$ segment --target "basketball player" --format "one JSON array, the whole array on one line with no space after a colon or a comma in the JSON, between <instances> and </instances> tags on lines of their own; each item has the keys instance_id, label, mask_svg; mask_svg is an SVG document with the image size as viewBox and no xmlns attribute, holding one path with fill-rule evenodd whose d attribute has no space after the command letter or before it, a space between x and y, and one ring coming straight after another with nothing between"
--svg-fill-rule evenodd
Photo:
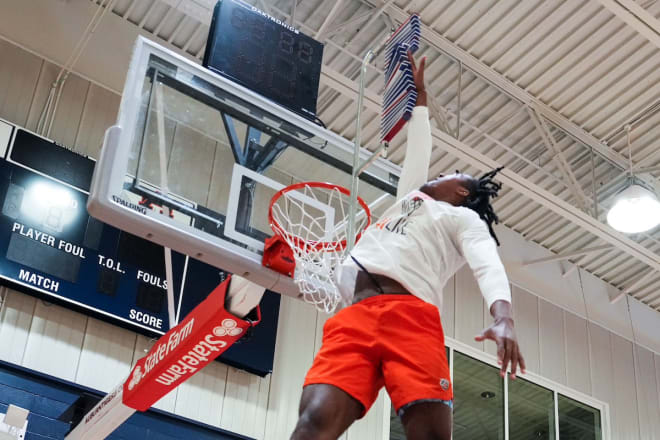
<instances>
[{"instance_id":1,"label":"basketball player","mask_svg":"<svg viewBox=\"0 0 660 440\"><path fill-rule=\"evenodd\" d=\"M439 311L445 282L467 261L475 276L494 320L475 340L492 339L496 344L503 378L511 365L511 379L515 378L519 366L524 374L525 366L514 332L509 283L496 249L497 240L491 225L498 220L489 202L501 186L492 180L498 169L478 179L461 173L443 175L427 182L432 144L424 83L424 58L418 69L409 53L418 94L417 103L408 127L408 149L399 183L396 203L384 213L379 222L367 229L347 260L339 269L338 288L349 305L327 321L324 327L322 346L306 378L300 404L300 417L291 438L295 440L336 440L355 420L364 416L375 400L381 387L385 386L402 421L408 440L431 439L450 439L453 397Z\"/></svg>"}]
</instances>

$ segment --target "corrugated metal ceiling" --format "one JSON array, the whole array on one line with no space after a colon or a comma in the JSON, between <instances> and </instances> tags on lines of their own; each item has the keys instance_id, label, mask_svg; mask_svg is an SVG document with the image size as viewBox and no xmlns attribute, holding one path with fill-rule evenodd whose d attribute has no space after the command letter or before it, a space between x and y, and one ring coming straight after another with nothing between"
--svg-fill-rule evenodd
<instances>
[{"instance_id":1,"label":"corrugated metal ceiling","mask_svg":"<svg viewBox=\"0 0 660 440\"><path fill-rule=\"evenodd\" d=\"M647 184L657 186L660 175L660 20L660 2L623 0L498 0L460 1L432 0L250 0L255 5L325 42L324 75L344 83L358 80L359 63L367 49L378 45L407 14L418 11L424 24L424 42L418 54L428 57L426 79L437 109L435 125L470 148L503 165L518 177L570 204L573 210L603 221L613 197L625 184L628 153L625 126L630 124L633 168ZM508 188L494 204L504 224L559 255L573 255L570 260L660 312L660 235L657 230L628 237L648 251L647 258L630 258L640 254L611 244L600 231L576 222L549 205L553 202ZM213 0L115 0L113 12L199 60L203 56ZM350 139L354 136L355 96L324 81L319 94L319 115L330 129ZM433 153L432 174L457 169L477 175L482 169L438 148ZM362 136L368 148L376 148L379 125L378 111L366 107ZM368 89L377 95L382 85L382 60L378 60L368 73ZM405 136L399 136L393 141L388 158L397 163L403 162ZM638 21L623 19L634 12Z\"/></svg>"}]
</instances>

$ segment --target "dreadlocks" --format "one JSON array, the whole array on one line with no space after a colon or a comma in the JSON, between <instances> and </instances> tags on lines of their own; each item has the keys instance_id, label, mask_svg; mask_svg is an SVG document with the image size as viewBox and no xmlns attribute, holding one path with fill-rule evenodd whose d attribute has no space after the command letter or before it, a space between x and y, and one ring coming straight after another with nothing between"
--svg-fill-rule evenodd
<instances>
[{"instance_id":1,"label":"dreadlocks","mask_svg":"<svg viewBox=\"0 0 660 440\"><path fill-rule=\"evenodd\" d=\"M476 212L482 220L484 220L488 226L491 235L499 247L500 243L491 225L499 223L498 215L496 215L490 202L491 197L497 197L498 193L502 186L501 183L496 182L492 179L505 167L500 167L485 174L479 179L475 178L467 181L466 186L470 193L462 205Z\"/></svg>"}]
</instances>

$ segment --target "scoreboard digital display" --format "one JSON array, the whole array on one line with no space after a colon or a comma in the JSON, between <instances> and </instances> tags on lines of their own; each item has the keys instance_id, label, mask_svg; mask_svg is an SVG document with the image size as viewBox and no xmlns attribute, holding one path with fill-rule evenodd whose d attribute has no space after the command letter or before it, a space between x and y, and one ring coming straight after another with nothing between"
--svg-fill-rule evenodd
<instances>
[{"instance_id":1,"label":"scoreboard digital display","mask_svg":"<svg viewBox=\"0 0 660 440\"><path fill-rule=\"evenodd\" d=\"M220 0L215 8L204 58L203 65L292 110L310 119L315 119L323 52L322 44L289 25L240 0Z\"/></svg>"},{"instance_id":2,"label":"scoreboard digital display","mask_svg":"<svg viewBox=\"0 0 660 440\"><path fill-rule=\"evenodd\" d=\"M90 217L86 210L87 196L95 161L15 126L10 139L0 139L0 251L0 279L23 291L151 336L165 333L169 328L167 309L164 252L161 246L119 230ZM268 374L272 369L280 299L279 294L267 292L262 301L262 321L248 341L237 343L221 356L221 361L260 375ZM180 320L198 304L227 276L226 272L173 251L172 263L176 313ZM10 124L0 123L4 128Z\"/></svg>"}]
</instances>

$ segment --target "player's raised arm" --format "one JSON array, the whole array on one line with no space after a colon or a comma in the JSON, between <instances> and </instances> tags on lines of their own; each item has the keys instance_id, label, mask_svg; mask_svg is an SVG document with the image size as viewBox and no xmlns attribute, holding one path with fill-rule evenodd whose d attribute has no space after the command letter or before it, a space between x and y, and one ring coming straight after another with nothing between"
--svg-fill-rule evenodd
<instances>
[{"instance_id":1,"label":"player's raised arm","mask_svg":"<svg viewBox=\"0 0 660 440\"><path fill-rule=\"evenodd\" d=\"M408 125L406 154L397 190L397 200L420 187L428 181L428 171L430 163L432 145L431 130L427 105L427 95L424 82L424 71L426 58L422 58L418 67L410 51L408 55L412 66L414 80L418 95L415 108Z\"/></svg>"}]
</instances>

